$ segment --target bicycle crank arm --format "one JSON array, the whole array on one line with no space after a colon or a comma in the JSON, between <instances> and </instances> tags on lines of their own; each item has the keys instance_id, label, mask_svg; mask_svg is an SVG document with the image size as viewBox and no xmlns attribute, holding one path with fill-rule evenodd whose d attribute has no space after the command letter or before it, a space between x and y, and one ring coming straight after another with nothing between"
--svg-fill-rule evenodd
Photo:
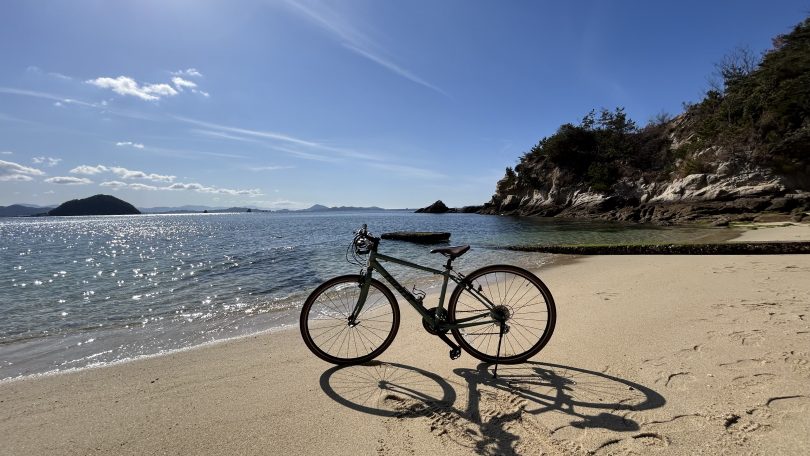
<instances>
[{"instance_id":1,"label":"bicycle crank arm","mask_svg":"<svg viewBox=\"0 0 810 456\"><path fill-rule=\"evenodd\" d=\"M437 336L449 346L451 347L450 353L449 353L451 360L458 359L461 355L461 350L459 346L455 344L452 340L448 338L446 334L442 333L438 333Z\"/></svg>"}]
</instances>

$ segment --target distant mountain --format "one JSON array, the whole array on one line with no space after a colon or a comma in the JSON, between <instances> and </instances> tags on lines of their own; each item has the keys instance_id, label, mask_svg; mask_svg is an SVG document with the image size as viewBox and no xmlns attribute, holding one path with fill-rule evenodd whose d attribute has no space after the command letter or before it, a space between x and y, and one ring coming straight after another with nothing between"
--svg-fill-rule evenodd
<instances>
[{"instance_id":1,"label":"distant mountain","mask_svg":"<svg viewBox=\"0 0 810 456\"><path fill-rule=\"evenodd\" d=\"M303 209L296 212L312 212L335 211L385 211L386 209L374 206L370 207L357 207L351 206L329 207L320 204L316 204L306 209Z\"/></svg>"},{"instance_id":2,"label":"distant mountain","mask_svg":"<svg viewBox=\"0 0 810 456\"><path fill-rule=\"evenodd\" d=\"M46 207L36 207L18 204L14 204L9 206L0 206L0 217L5 217L28 216L46 213L54 206Z\"/></svg>"},{"instance_id":3,"label":"distant mountain","mask_svg":"<svg viewBox=\"0 0 810 456\"><path fill-rule=\"evenodd\" d=\"M183 205L185 206L173 207L161 207L141 208L137 208L143 213L180 213L201 212L205 210L212 211L226 209L223 207L215 207L196 205Z\"/></svg>"},{"instance_id":4,"label":"distant mountain","mask_svg":"<svg viewBox=\"0 0 810 456\"><path fill-rule=\"evenodd\" d=\"M112 196L100 194L83 199L78 199L69 201L48 212L48 215L55 216L75 216L98 215L121 215L140 214L141 212L129 203Z\"/></svg>"}]
</instances>

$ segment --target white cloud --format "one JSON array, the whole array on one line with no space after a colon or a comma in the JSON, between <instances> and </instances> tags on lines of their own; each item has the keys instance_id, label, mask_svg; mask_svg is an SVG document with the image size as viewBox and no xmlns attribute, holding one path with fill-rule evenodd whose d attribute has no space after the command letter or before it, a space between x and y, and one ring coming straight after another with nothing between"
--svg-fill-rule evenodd
<instances>
[{"instance_id":1,"label":"white cloud","mask_svg":"<svg viewBox=\"0 0 810 456\"><path fill-rule=\"evenodd\" d=\"M171 190L189 190L203 193L224 194L235 196L237 195L246 196L259 196L263 193L258 189L242 190L238 190L205 186L198 183L176 183L164 188Z\"/></svg>"},{"instance_id":2,"label":"white cloud","mask_svg":"<svg viewBox=\"0 0 810 456\"><path fill-rule=\"evenodd\" d=\"M101 165L92 166L88 165L80 165L69 171L74 174L93 175L108 172L112 173L123 179L138 179L149 180L157 182L173 182L176 176L170 175L164 175L153 173L147 173L143 171L129 169L121 167L113 167Z\"/></svg>"},{"instance_id":3,"label":"white cloud","mask_svg":"<svg viewBox=\"0 0 810 456\"><path fill-rule=\"evenodd\" d=\"M140 143L136 143L131 141L121 141L123 142L118 142L117 141L116 146L128 146L139 149L143 149L145 147L144 144Z\"/></svg>"},{"instance_id":4,"label":"white cloud","mask_svg":"<svg viewBox=\"0 0 810 456\"><path fill-rule=\"evenodd\" d=\"M93 166L87 165L81 165L69 170L74 174L93 175L103 173L111 173L123 180L104 181L98 185L114 189L150 190L181 191L193 191L203 193L254 197L262 195L260 189L233 189L208 186L198 183L188 183L174 182L177 176L143 172L120 167L100 165ZM165 187L125 181L132 179L140 179L166 183ZM71 177L62 179L68 179L90 183L89 179ZM57 183L69 183L67 182L53 182Z\"/></svg>"},{"instance_id":5,"label":"white cloud","mask_svg":"<svg viewBox=\"0 0 810 456\"><path fill-rule=\"evenodd\" d=\"M146 173L142 171L131 170L121 167L110 167L109 170L123 179L142 179L163 182L171 182L177 177L172 175L163 175L152 173Z\"/></svg>"},{"instance_id":6,"label":"white cloud","mask_svg":"<svg viewBox=\"0 0 810 456\"><path fill-rule=\"evenodd\" d=\"M63 160L59 158L47 157L42 156L40 157L33 157L32 161L36 164L44 164L50 167L52 167L56 165Z\"/></svg>"},{"instance_id":7,"label":"white cloud","mask_svg":"<svg viewBox=\"0 0 810 456\"><path fill-rule=\"evenodd\" d=\"M28 181L32 180L32 176L40 176L45 174L44 172L38 169L21 165L17 163L1 160L0 161L0 181Z\"/></svg>"},{"instance_id":8,"label":"white cloud","mask_svg":"<svg viewBox=\"0 0 810 456\"><path fill-rule=\"evenodd\" d=\"M197 69L193 68L187 68L189 69L175 71L170 73L175 76L182 76L199 77L203 77L203 76Z\"/></svg>"},{"instance_id":9,"label":"white cloud","mask_svg":"<svg viewBox=\"0 0 810 456\"><path fill-rule=\"evenodd\" d=\"M197 87L197 84L191 81L182 78L178 76L172 78L172 82L178 90L183 90L184 88L188 88L193 89Z\"/></svg>"},{"instance_id":10,"label":"white cloud","mask_svg":"<svg viewBox=\"0 0 810 456\"><path fill-rule=\"evenodd\" d=\"M90 184L93 182L89 179L85 178L80 178L69 176L57 176L49 178L43 180L48 183L66 185L81 185Z\"/></svg>"},{"instance_id":11,"label":"white cloud","mask_svg":"<svg viewBox=\"0 0 810 456\"><path fill-rule=\"evenodd\" d=\"M11 155L14 153L11 151L0 151L0 155Z\"/></svg>"},{"instance_id":12,"label":"white cloud","mask_svg":"<svg viewBox=\"0 0 810 456\"><path fill-rule=\"evenodd\" d=\"M93 166L85 165L81 165L74 168L68 172L75 174L92 175L97 174L104 172L106 172L110 169L102 165Z\"/></svg>"},{"instance_id":13,"label":"white cloud","mask_svg":"<svg viewBox=\"0 0 810 456\"><path fill-rule=\"evenodd\" d=\"M153 84L140 84L130 77L124 76L120 76L116 78L102 77L85 81L87 83L102 88L110 89L114 92L126 96L133 96L148 101L155 101L165 97L178 95L178 91L168 84L163 83Z\"/></svg>"},{"instance_id":14,"label":"white cloud","mask_svg":"<svg viewBox=\"0 0 810 456\"><path fill-rule=\"evenodd\" d=\"M128 186L128 183L119 181L106 181L99 184L99 185L103 187L109 187L114 189L123 188Z\"/></svg>"},{"instance_id":15,"label":"white cloud","mask_svg":"<svg viewBox=\"0 0 810 456\"><path fill-rule=\"evenodd\" d=\"M124 188L136 190L150 190L154 191L158 190L167 191L193 191L201 193L218 194L222 194L234 196L245 196L254 197L262 195L261 191L257 189L240 190L207 186L197 183L174 183L170 185L161 187L137 183L133 183L118 181L106 181L98 185L115 189L120 189Z\"/></svg>"},{"instance_id":16,"label":"white cloud","mask_svg":"<svg viewBox=\"0 0 810 456\"><path fill-rule=\"evenodd\" d=\"M128 188L134 190L149 190L147 191L165 190L165 187L159 187L146 184L138 183L130 183L118 181L106 181L99 184L100 186L107 187L114 189Z\"/></svg>"}]
</instances>

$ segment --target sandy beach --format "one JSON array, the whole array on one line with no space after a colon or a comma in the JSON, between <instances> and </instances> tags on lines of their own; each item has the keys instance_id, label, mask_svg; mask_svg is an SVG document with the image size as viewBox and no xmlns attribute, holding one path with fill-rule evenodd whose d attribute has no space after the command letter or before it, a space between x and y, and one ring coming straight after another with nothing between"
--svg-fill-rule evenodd
<instances>
[{"instance_id":1,"label":"sandy beach","mask_svg":"<svg viewBox=\"0 0 810 456\"><path fill-rule=\"evenodd\" d=\"M547 347L529 363L501 367L496 381L486 367L467 354L452 362L445 345L422 330L418 315L401 300L403 319L396 341L375 363L337 369L309 353L296 328L259 335L162 356L107 367L0 383L0 455L65 454L425 454L429 452L446 455L487 454L801 454L810 450L810 255L765 255L761 256L611 256L569 257L536 272L554 293L558 312L556 332ZM745 232L738 240L810 240L810 224L777 224ZM456 263L464 271L464 258Z\"/></svg>"}]
</instances>

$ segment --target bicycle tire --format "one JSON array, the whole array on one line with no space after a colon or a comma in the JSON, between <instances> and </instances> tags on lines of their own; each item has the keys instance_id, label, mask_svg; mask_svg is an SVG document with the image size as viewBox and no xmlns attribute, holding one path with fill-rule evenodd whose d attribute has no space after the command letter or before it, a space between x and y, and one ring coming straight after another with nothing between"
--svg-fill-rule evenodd
<instances>
[{"instance_id":1,"label":"bicycle tire","mask_svg":"<svg viewBox=\"0 0 810 456\"><path fill-rule=\"evenodd\" d=\"M451 324L460 319L489 311L467 288L466 283L470 284L494 304L504 308L508 314L506 322L508 330L503 336L501 347L501 357L497 356L498 337L500 333L500 325L494 321L488 325L452 329L451 331L458 344L469 354L482 361L492 363L515 364L524 362L542 350L552 336L556 322L556 308L550 291L538 277L525 269L509 265L491 265L476 270L465 277L465 283L458 284L452 294L448 304L448 320Z\"/></svg>"},{"instance_id":2,"label":"bicycle tire","mask_svg":"<svg viewBox=\"0 0 810 456\"><path fill-rule=\"evenodd\" d=\"M383 353L393 341L397 333L400 321L400 313L396 299L389 289L379 281L372 279L366 302L354 325L349 325L348 318L354 307L363 279L362 275L347 275L335 277L323 283L311 293L303 305L300 318L300 331L306 345L314 354L323 360L337 365L358 364L368 362Z\"/></svg>"}]
</instances>

